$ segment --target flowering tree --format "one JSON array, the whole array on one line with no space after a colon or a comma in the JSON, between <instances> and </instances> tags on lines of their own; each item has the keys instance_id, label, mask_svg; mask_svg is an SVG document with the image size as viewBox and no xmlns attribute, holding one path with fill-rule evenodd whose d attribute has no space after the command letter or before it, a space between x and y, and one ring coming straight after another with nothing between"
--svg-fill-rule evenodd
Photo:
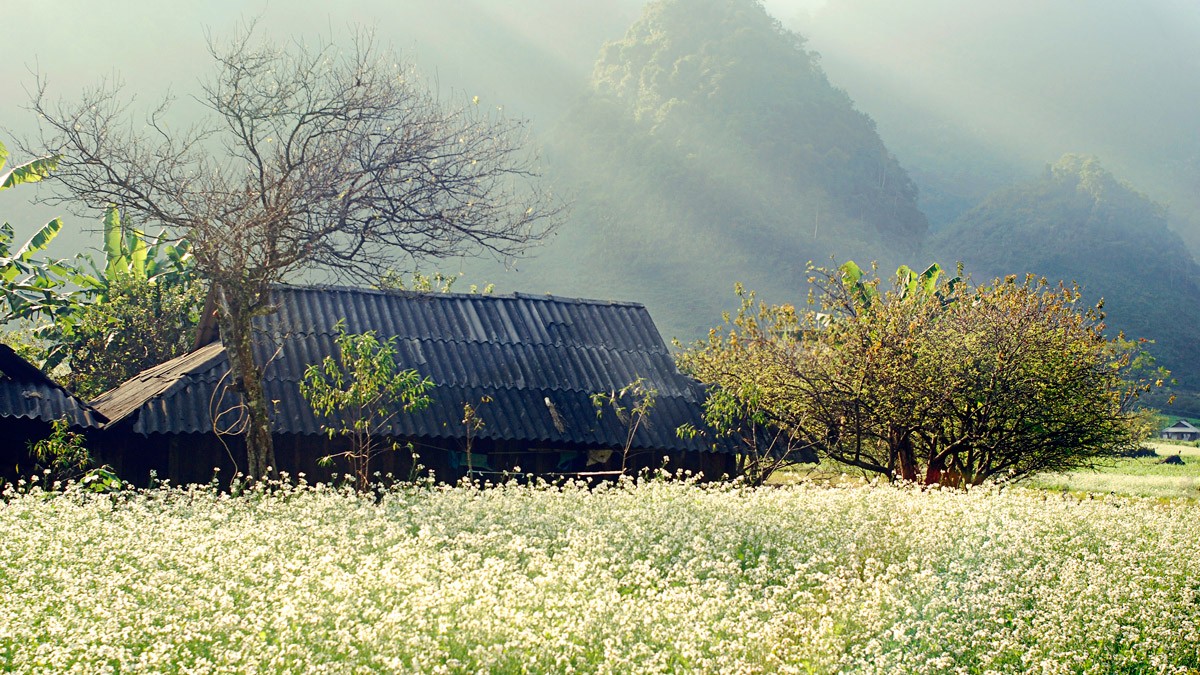
<instances>
[{"instance_id":1,"label":"flowering tree","mask_svg":"<svg viewBox=\"0 0 1200 675\"><path fill-rule=\"evenodd\" d=\"M682 369L714 387L706 408L711 424L727 429L746 416L786 433L794 442L837 462L895 479L951 485L977 484L988 479L1015 479L1038 472L1086 466L1139 445L1141 426L1131 404L1152 383L1130 382L1126 375L1138 350L1125 340L1106 338L1099 308L1084 307L1078 288L1049 285L1044 279L1011 277L975 287L959 278L945 280L936 266L920 274L902 267L890 290L880 291L879 280L850 263L836 270L811 268L815 292L806 311L756 302L753 294L745 294L738 315L680 357Z\"/></svg>"}]
</instances>

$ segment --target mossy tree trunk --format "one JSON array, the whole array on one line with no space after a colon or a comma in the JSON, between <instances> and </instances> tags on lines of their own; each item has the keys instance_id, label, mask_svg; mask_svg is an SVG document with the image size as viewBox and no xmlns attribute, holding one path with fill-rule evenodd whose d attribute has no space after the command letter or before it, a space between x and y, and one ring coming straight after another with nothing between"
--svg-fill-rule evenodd
<instances>
[{"instance_id":1,"label":"mossy tree trunk","mask_svg":"<svg viewBox=\"0 0 1200 675\"><path fill-rule=\"evenodd\" d=\"M263 383L263 369L254 359L252 321L255 315L255 303L247 295L245 288L227 289L218 284L216 288L218 318L223 342L233 377L232 386L241 397L245 413L243 431L248 463L247 474L254 480L269 477L277 468L271 432L271 423Z\"/></svg>"}]
</instances>

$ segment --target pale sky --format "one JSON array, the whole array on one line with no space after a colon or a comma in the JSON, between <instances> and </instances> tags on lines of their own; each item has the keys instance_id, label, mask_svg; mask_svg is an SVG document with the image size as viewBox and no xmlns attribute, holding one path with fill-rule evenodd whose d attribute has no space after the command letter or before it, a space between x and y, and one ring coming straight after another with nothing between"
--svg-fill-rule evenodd
<instances>
[{"instance_id":1,"label":"pale sky","mask_svg":"<svg viewBox=\"0 0 1200 675\"><path fill-rule=\"evenodd\" d=\"M996 151L1034 168L1067 152L1097 153L1141 185L1154 187L1197 174L1175 170L1180 163L1200 164L1200 124L1187 124L1200 105L1200 3L1193 0L886 0L764 0L764 6L787 26L805 33L835 86L842 87L878 123L883 140L907 163L930 144L911 131L918 125L950 125ZM245 18L259 16L261 32L275 39L345 36L350 25L367 25L417 66L444 97L479 97L543 128L552 126L583 90L602 42L619 38L641 12L642 0L341 0L210 0L201 4L155 0L58 0L49 3L4 2L0 39L0 140L32 130L34 120L24 109L34 67L49 78L52 93L74 99L83 87L119 74L147 104L170 90L186 96L208 69L204 32L227 36ZM0 214L17 224L25 208L20 190L0 194ZM1185 183L1154 194L1163 200L1195 188Z\"/></svg>"}]
</instances>

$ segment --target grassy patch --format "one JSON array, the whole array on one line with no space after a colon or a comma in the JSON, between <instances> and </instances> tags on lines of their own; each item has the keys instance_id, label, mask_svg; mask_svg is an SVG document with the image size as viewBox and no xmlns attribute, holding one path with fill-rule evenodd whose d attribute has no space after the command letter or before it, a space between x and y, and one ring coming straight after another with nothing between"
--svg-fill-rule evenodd
<instances>
[{"instance_id":1,"label":"grassy patch","mask_svg":"<svg viewBox=\"0 0 1200 675\"><path fill-rule=\"evenodd\" d=\"M1185 445L1162 443L1154 443L1149 445L1159 453L1159 457L1134 458L1118 460L1107 466L1066 473L1040 474L1029 481L1029 486L1045 489L1097 493L1110 493L1146 497L1200 499L1200 448ZM1178 455L1184 464L1167 464L1162 461L1171 455Z\"/></svg>"}]
</instances>

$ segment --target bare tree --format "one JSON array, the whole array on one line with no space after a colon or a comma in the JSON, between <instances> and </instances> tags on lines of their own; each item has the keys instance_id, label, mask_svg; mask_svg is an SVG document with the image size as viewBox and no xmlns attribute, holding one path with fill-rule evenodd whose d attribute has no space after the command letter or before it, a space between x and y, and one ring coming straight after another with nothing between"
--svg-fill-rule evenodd
<instances>
[{"instance_id":1,"label":"bare tree","mask_svg":"<svg viewBox=\"0 0 1200 675\"><path fill-rule=\"evenodd\" d=\"M340 278L379 278L382 270L420 260L455 255L515 256L548 235L560 218L561 206L537 185L535 158L526 148L525 123L487 112L476 103L447 108L366 34L358 33L344 51L329 41L310 48L256 42L252 25L228 42L207 41L216 69L195 97L208 113L201 122L183 127L169 124L170 97L139 120L119 83L99 85L72 103L50 102L40 75L30 106L42 123L38 146L63 156L54 177L66 194L50 201L76 200L95 210L112 203L143 226L158 224L191 242L199 271L210 283L236 389L248 409L246 443L250 476L263 477L275 463L260 364L254 362L252 320L269 312L269 289L310 269L323 269Z\"/></svg>"}]
</instances>

